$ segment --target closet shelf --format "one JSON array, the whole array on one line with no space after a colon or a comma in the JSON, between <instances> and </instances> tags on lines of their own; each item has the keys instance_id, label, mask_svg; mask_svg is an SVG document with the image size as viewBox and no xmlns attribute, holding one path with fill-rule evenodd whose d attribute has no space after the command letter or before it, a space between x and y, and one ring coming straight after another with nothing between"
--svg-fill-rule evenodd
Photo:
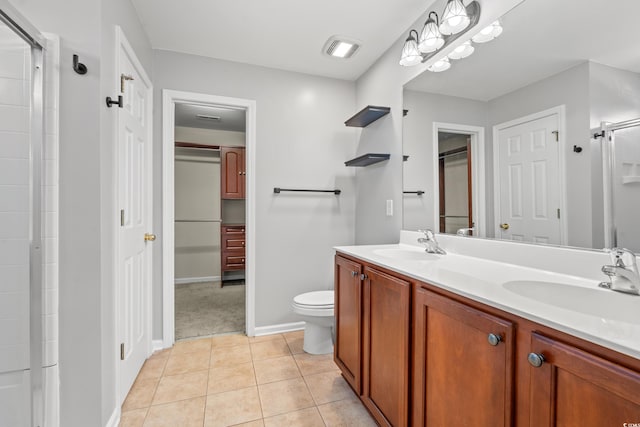
<instances>
[{"instance_id":1,"label":"closet shelf","mask_svg":"<svg viewBox=\"0 0 640 427\"><path fill-rule=\"evenodd\" d=\"M345 162L345 166L360 167L368 166L373 164L387 160L390 158L390 154L368 153L353 159Z\"/></svg>"},{"instance_id":2,"label":"closet shelf","mask_svg":"<svg viewBox=\"0 0 640 427\"><path fill-rule=\"evenodd\" d=\"M386 115L390 112L390 107L374 106L369 105L363 109L350 118L346 122L345 120L345 125L351 127L366 127L371 123Z\"/></svg>"}]
</instances>

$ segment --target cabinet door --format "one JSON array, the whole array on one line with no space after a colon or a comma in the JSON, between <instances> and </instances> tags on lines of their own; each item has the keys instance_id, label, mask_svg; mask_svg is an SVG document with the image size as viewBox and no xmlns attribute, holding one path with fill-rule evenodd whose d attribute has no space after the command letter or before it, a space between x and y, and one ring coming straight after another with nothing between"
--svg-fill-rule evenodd
<instances>
[{"instance_id":1,"label":"cabinet door","mask_svg":"<svg viewBox=\"0 0 640 427\"><path fill-rule=\"evenodd\" d=\"M380 425L406 426L408 422L410 314L410 299L411 283L371 268L365 267L364 293L363 306L364 310L363 333L363 381L362 400Z\"/></svg>"},{"instance_id":2,"label":"cabinet door","mask_svg":"<svg viewBox=\"0 0 640 427\"><path fill-rule=\"evenodd\" d=\"M439 295L422 288L416 288L414 307L413 413L413 426L453 426L466 425L498 427L512 425L512 398L514 367L514 326L509 322Z\"/></svg>"},{"instance_id":3,"label":"cabinet door","mask_svg":"<svg viewBox=\"0 0 640 427\"><path fill-rule=\"evenodd\" d=\"M245 149L236 147L221 147L221 199L245 199Z\"/></svg>"},{"instance_id":4,"label":"cabinet door","mask_svg":"<svg viewBox=\"0 0 640 427\"><path fill-rule=\"evenodd\" d=\"M531 351L529 357L534 363L543 361L539 367L531 366L530 423L531 427L558 426L572 426L589 427L633 425L640 422L640 374L587 352L540 335L533 332L531 340ZM540 356L545 360L535 359Z\"/></svg>"},{"instance_id":5,"label":"cabinet door","mask_svg":"<svg viewBox=\"0 0 640 427\"><path fill-rule=\"evenodd\" d=\"M361 279L362 265L336 255L335 260L335 302L334 306L336 322L336 342L334 348L334 360L340 368L345 379L359 395L361 390L361 342L362 294Z\"/></svg>"}]
</instances>

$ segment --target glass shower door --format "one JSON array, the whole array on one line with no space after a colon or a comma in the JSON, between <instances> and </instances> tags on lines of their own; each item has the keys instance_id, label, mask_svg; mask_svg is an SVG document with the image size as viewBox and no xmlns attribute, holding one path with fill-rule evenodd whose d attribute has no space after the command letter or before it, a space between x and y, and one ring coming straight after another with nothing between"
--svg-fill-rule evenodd
<instances>
[{"instance_id":1,"label":"glass shower door","mask_svg":"<svg viewBox=\"0 0 640 427\"><path fill-rule=\"evenodd\" d=\"M613 200L614 204L613 215L616 239L616 246L626 248L640 254L640 125L613 131L614 138L613 147L614 151L613 184Z\"/></svg>"}]
</instances>

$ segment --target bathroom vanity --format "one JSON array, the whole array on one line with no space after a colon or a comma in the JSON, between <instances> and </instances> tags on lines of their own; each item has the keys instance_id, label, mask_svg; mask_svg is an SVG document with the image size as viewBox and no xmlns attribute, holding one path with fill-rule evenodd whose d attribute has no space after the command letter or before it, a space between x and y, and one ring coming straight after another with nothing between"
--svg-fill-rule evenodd
<instances>
[{"instance_id":1,"label":"bathroom vanity","mask_svg":"<svg viewBox=\"0 0 640 427\"><path fill-rule=\"evenodd\" d=\"M336 247L335 288L336 340L334 357L345 378L380 425L444 426L450 425L499 426L621 426L625 423L640 423L640 297L622 294L596 287L605 278L599 269L610 261L608 255L601 252L510 243L450 236L438 236L447 255L426 254L415 242L421 234L403 231L398 245Z\"/></svg>"}]
</instances>

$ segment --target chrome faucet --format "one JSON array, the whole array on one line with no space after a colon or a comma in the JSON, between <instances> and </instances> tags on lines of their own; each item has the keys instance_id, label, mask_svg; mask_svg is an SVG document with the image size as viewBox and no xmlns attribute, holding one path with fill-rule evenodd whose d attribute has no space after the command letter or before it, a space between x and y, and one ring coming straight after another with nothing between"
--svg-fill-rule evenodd
<instances>
[{"instance_id":1,"label":"chrome faucet","mask_svg":"<svg viewBox=\"0 0 640 427\"><path fill-rule=\"evenodd\" d=\"M598 286L620 292L637 295L640 295L640 277L635 254L626 249L615 248L609 251L613 265L605 265L601 268L603 273L610 277L610 282L601 282Z\"/></svg>"},{"instance_id":2,"label":"chrome faucet","mask_svg":"<svg viewBox=\"0 0 640 427\"><path fill-rule=\"evenodd\" d=\"M425 230L418 230L419 232L424 233L425 237L417 238L418 243L425 245L425 251L429 253L442 254L443 255L447 253L439 246L434 234L430 229Z\"/></svg>"}]
</instances>

